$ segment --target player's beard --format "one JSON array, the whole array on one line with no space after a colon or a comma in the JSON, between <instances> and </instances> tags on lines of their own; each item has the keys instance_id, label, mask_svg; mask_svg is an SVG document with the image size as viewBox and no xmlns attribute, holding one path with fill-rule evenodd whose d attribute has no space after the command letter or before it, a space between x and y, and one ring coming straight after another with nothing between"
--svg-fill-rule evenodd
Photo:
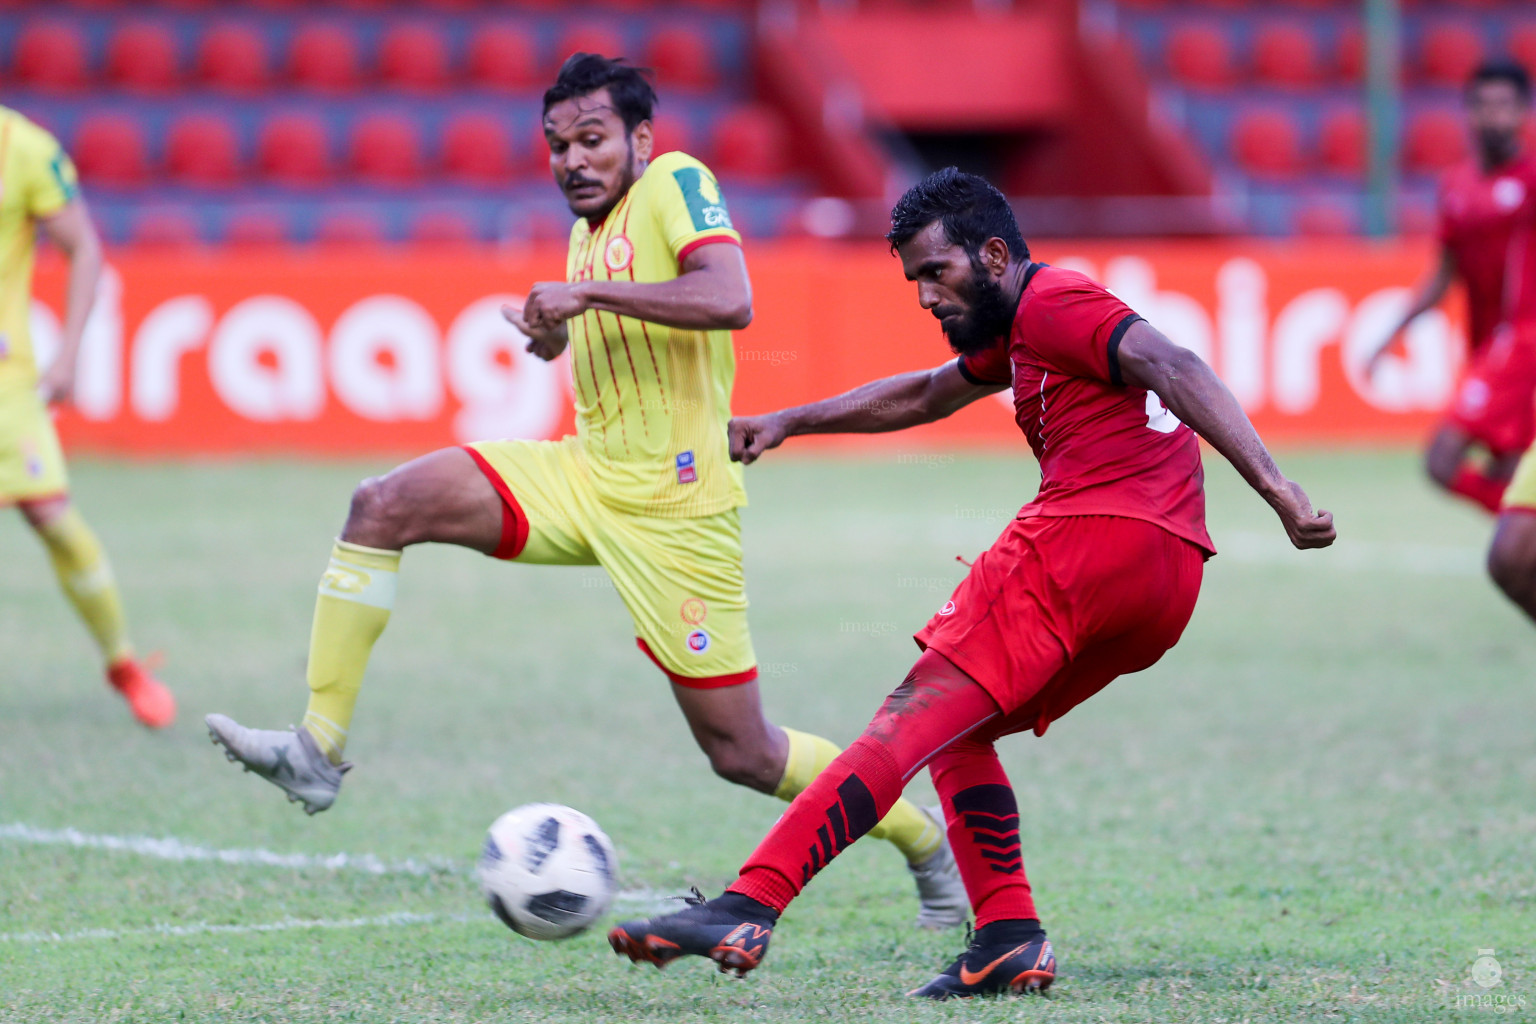
<instances>
[{"instance_id":1,"label":"player's beard","mask_svg":"<svg viewBox=\"0 0 1536 1024\"><path fill-rule=\"evenodd\" d=\"M974 263L971 276L965 291L969 310L962 316L951 319L945 329L946 337L953 351L962 355L974 354L990 348L1008 332L1016 311L1016 302L1011 301L996 278Z\"/></svg>"},{"instance_id":2,"label":"player's beard","mask_svg":"<svg viewBox=\"0 0 1536 1024\"><path fill-rule=\"evenodd\" d=\"M1514 157L1519 148L1519 134L1501 129L1484 129L1478 132L1478 142L1484 162L1490 166L1497 167L1507 162Z\"/></svg>"}]
</instances>

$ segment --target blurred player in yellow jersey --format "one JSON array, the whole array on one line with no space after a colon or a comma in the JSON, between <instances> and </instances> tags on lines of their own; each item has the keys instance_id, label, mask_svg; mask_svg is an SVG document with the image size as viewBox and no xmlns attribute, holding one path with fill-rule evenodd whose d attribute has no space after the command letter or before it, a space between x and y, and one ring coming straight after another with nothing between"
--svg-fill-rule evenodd
<instances>
[{"instance_id":1,"label":"blurred player in yellow jersey","mask_svg":"<svg viewBox=\"0 0 1536 1024\"><path fill-rule=\"evenodd\" d=\"M368 656L389 617L402 548L422 542L453 543L519 563L603 566L631 613L639 646L670 680L672 693L717 775L790 801L840 752L826 739L773 725L763 716L747 619L738 507L746 502L740 467L730 461L726 438L735 365L730 332L751 320L751 290L739 238L713 174L694 158L673 151L651 161L654 90L637 69L596 55L576 54L566 62L543 102L552 173L578 220L572 231L565 282L535 284L523 310L503 310L539 357L553 360L569 347L576 397L578 434L555 441L488 441L437 451L360 485L320 586L307 669L311 702L296 731L251 730L222 715L209 715L210 731L229 756L285 790L311 813L329 807L349 766L341 757ZM969 907L940 820L903 799L876 829L906 856L921 898L920 925L958 926Z\"/></svg>"},{"instance_id":2,"label":"blurred player in yellow jersey","mask_svg":"<svg viewBox=\"0 0 1536 1024\"><path fill-rule=\"evenodd\" d=\"M77 355L102 266L101 246L78 192L75 169L53 136L15 111L0 106L0 506L14 504L45 544L61 585L100 648L111 684L125 697L138 721L155 729L170 725L176 712L173 696L137 662L130 644L117 587L101 545L70 500L64 459L47 405L71 400ZM40 377L31 347L28 326L36 235L40 230L67 255L71 266L61 347L52 366Z\"/></svg>"}]
</instances>

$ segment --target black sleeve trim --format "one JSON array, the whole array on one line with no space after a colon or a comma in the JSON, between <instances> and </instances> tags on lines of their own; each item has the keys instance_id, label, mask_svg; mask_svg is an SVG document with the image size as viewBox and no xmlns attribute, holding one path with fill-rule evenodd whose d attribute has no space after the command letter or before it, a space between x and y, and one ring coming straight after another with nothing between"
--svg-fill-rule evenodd
<instances>
[{"instance_id":1,"label":"black sleeve trim","mask_svg":"<svg viewBox=\"0 0 1536 1024\"><path fill-rule=\"evenodd\" d=\"M1140 314L1130 313L1115 325L1107 346L1108 365L1111 382L1117 386L1124 386L1118 354L1118 350L1124 335L1133 323L1144 319Z\"/></svg>"},{"instance_id":2,"label":"black sleeve trim","mask_svg":"<svg viewBox=\"0 0 1536 1024\"><path fill-rule=\"evenodd\" d=\"M972 373L967 364L965 356L960 356L956 361L957 368L962 377L971 384L981 387L993 387L1003 384L1011 383L1011 381L1003 381L985 380Z\"/></svg>"}]
</instances>

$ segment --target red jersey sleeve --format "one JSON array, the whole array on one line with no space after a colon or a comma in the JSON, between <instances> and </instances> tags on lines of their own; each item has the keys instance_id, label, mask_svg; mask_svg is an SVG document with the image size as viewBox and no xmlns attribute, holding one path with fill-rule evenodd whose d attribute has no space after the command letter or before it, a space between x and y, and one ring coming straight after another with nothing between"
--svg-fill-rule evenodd
<instances>
[{"instance_id":1,"label":"red jersey sleeve","mask_svg":"<svg viewBox=\"0 0 1536 1024\"><path fill-rule=\"evenodd\" d=\"M995 345L981 352L960 356L958 360L958 370L967 381L979 386L1006 384L1011 385L1013 381L1013 368L1006 337L999 339Z\"/></svg>"},{"instance_id":2,"label":"red jersey sleeve","mask_svg":"<svg viewBox=\"0 0 1536 1024\"><path fill-rule=\"evenodd\" d=\"M1042 364L1064 374L1123 385L1117 350L1127 329L1142 317L1090 278L1074 272L1058 270L1047 279L1037 282L1019 325L1020 338L1027 352Z\"/></svg>"}]
</instances>

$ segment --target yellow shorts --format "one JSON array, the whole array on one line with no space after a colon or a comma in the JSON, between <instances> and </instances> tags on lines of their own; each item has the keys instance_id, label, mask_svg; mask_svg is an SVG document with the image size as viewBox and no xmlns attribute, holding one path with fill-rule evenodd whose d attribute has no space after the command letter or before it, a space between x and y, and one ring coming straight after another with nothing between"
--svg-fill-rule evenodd
<instances>
[{"instance_id":1,"label":"yellow shorts","mask_svg":"<svg viewBox=\"0 0 1536 1024\"><path fill-rule=\"evenodd\" d=\"M67 478L63 454L50 413L40 397L30 388L0 390L0 505L55 497L67 492Z\"/></svg>"},{"instance_id":2,"label":"yellow shorts","mask_svg":"<svg viewBox=\"0 0 1536 1024\"><path fill-rule=\"evenodd\" d=\"M598 497L575 436L556 441L492 440L464 446L503 499L504 540L494 556L528 564L602 565L633 618L639 645L675 684L693 688L713 688L747 683L758 676L749 632L738 512L734 510L698 518L650 517L615 511Z\"/></svg>"},{"instance_id":3,"label":"yellow shorts","mask_svg":"<svg viewBox=\"0 0 1536 1024\"><path fill-rule=\"evenodd\" d=\"M1504 493L1501 506L1506 509L1517 508L1529 511L1536 511L1536 444L1525 452L1518 465L1516 471Z\"/></svg>"}]
</instances>

